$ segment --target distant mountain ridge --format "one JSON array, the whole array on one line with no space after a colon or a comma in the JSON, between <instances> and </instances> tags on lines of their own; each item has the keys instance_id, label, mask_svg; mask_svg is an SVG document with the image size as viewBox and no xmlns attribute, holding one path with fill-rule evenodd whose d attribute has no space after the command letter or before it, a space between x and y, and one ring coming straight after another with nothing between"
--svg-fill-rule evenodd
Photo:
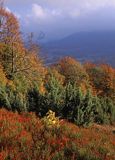
<instances>
[{"instance_id":1,"label":"distant mountain ridge","mask_svg":"<svg viewBox=\"0 0 115 160\"><path fill-rule=\"evenodd\" d=\"M42 45L42 52L48 56L49 57L49 61L52 61L64 56L68 55L76 58L82 61L88 61L86 60L96 61L100 61L108 63L114 66L115 66L115 31L97 31L93 32L83 32L75 33L60 40L55 41L46 43Z\"/></svg>"}]
</instances>

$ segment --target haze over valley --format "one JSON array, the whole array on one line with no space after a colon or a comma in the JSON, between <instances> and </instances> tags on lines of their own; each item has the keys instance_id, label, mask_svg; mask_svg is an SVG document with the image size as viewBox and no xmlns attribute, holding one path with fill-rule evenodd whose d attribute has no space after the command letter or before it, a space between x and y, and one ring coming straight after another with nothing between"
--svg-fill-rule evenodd
<instances>
[{"instance_id":1,"label":"haze over valley","mask_svg":"<svg viewBox=\"0 0 115 160\"><path fill-rule=\"evenodd\" d=\"M62 1L56 0L36 0L32 1L32 0L25 1L21 0L17 2L13 0L5 0L5 4L7 11L14 13L20 22L21 30L24 35L28 34L32 32L34 35L35 41L41 46L42 50L41 49L42 56L48 57L47 61L50 62L55 59L68 55L76 58L82 61L86 60L99 61L104 61L110 64L114 65L115 53L115 44L114 46L115 40L115 0L73 0L60 0Z\"/></svg>"},{"instance_id":2,"label":"haze over valley","mask_svg":"<svg viewBox=\"0 0 115 160\"><path fill-rule=\"evenodd\" d=\"M85 61L91 61L96 62L107 63L112 65L115 66L115 31L95 31L93 32L81 32L75 33L59 40L56 40L41 44L41 53L47 56L48 57L46 60L47 63L51 63L62 57L67 56L71 56L75 58L76 58L82 62Z\"/></svg>"}]
</instances>

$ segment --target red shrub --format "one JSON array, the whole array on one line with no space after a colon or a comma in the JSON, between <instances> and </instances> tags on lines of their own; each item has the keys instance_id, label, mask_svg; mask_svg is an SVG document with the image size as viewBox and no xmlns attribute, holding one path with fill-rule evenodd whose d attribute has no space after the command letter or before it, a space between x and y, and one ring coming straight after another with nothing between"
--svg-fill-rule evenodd
<instances>
[{"instance_id":1,"label":"red shrub","mask_svg":"<svg viewBox=\"0 0 115 160\"><path fill-rule=\"evenodd\" d=\"M41 160L64 159L68 158L73 160L77 159L86 159L86 160L95 158L105 160L113 160L115 157L115 135L111 131L95 126L88 128L89 129L84 128L80 128L74 125L63 120L60 121L60 127L53 127L53 126L49 128L44 125L42 121L37 118L34 113L24 113L20 115L18 113L14 113L1 109L0 112L0 160L10 159L13 160L23 160L27 159L36 160L40 159Z\"/></svg>"}]
</instances>

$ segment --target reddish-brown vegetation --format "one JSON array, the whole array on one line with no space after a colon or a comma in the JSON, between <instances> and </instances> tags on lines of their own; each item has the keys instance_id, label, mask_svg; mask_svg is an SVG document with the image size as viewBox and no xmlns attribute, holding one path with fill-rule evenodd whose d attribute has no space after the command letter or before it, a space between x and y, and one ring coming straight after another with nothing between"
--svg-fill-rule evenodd
<instances>
[{"instance_id":1,"label":"reddish-brown vegetation","mask_svg":"<svg viewBox=\"0 0 115 160\"><path fill-rule=\"evenodd\" d=\"M57 160L55 159L64 160L70 159L77 160L104 160L113 160L115 157L115 136L111 130L105 130L97 126L93 126L89 128L80 128L74 125L63 120L60 121L58 126L52 124L50 127L47 126L32 113L24 113L20 115L17 113L10 112L2 109L0 111L0 160L10 159L11 160L39 160L37 159L44 160Z\"/></svg>"}]
</instances>

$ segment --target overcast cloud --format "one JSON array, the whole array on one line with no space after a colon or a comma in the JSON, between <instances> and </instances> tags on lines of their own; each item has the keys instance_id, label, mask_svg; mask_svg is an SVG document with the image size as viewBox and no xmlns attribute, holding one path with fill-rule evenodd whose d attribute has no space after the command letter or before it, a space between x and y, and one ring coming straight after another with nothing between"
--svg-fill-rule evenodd
<instances>
[{"instance_id":1,"label":"overcast cloud","mask_svg":"<svg viewBox=\"0 0 115 160\"><path fill-rule=\"evenodd\" d=\"M54 38L54 39L62 37L70 34L75 32L84 31L105 30L114 30L115 28L115 0L18 0L20 1L12 0L6 0L6 4L7 10L10 10L15 13L15 14L19 19L20 20L22 29L27 32L34 32L38 34L42 31L46 34L45 39L50 39Z\"/></svg>"}]
</instances>

